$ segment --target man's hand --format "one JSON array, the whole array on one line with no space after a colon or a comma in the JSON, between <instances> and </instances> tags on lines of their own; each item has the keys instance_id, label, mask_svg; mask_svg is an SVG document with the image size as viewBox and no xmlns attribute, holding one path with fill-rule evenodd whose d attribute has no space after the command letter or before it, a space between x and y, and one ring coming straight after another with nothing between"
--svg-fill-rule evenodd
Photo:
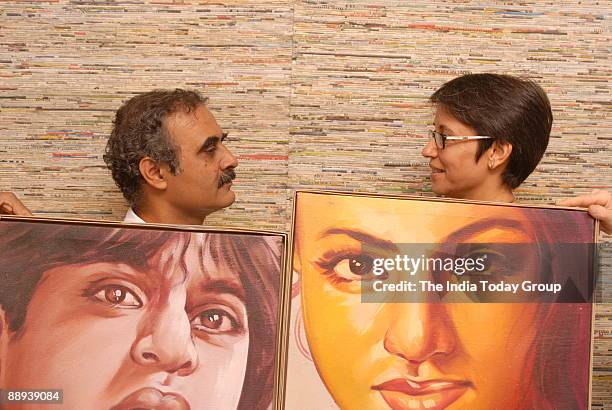
<instances>
[{"instance_id":1,"label":"man's hand","mask_svg":"<svg viewBox=\"0 0 612 410\"><path fill-rule=\"evenodd\" d=\"M594 218L600 221L600 229L607 234L612 234L612 195L610 192L602 190L595 190L590 193L592 194L583 195L562 201L558 204L564 206L581 207L588 208L589 214Z\"/></svg>"},{"instance_id":2,"label":"man's hand","mask_svg":"<svg viewBox=\"0 0 612 410\"><path fill-rule=\"evenodd\" d=\"M11 192L0 192L0 214L4 214L20 216L33 216L32 212Z\"/></svg>"}]
</instances>

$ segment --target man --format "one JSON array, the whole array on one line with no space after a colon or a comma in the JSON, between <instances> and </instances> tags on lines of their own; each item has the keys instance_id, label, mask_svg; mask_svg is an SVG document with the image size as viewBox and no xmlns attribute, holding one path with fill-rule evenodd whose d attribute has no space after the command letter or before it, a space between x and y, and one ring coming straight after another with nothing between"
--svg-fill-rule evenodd
<instances>
[{"instance_id":1,"label":"man","mask_svg":"<svg viewBox=\"0 0 612 410\"><path fill-rule=\"evenodd\" d=\"M130 205L124 221L175 224L202 224L207 215L234 203L235 195L231 190L237 159L222 142L227 137L205 105L206 99L196 92L177 89L173 90L157 90L135 96L129 100L117 111L112 132L109 138L104 159L117 185ZM11 193L0 193L0 213L31 215L30 211Z\"/></svg>"},{"instance_id":2,"label":"man","mask_svg":"<svg viewBox=\"0 0 612 410\"><path fill-rule=\"evenodd\" d=\"M16 197L14 193L10 192L0 192L0 215L3 214L22 216L33 216L32 212Z\"/></svg>"}]
</instances>

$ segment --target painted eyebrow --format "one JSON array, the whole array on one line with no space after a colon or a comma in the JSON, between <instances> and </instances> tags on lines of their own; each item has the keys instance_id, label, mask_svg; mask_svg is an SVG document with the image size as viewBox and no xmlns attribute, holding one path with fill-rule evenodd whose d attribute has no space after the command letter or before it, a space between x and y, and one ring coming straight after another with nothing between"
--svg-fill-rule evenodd
<instances>
[{"instance_id":1,"label":"painted eyebrow","mask_svg":"<svg viewBox=\"0 0 612 410\"><path fill-rule=\"evenodd\" d=\"M479 220L461 228L459 230L452 233L442 240L441 243L446 242L453 243L468 239L478 233L496 228L503 228L522 231L527 231L527 226L521 221L505 218L484 218L486 219Z\"/></svg>"},{"instance_id":2,"label":"painted eyebrow","mask_svg":"<svg viewBox=\"0 0 612 410\"><path fill-rule=\"evenodd\" d=\"M245 292L242 286L237 282L233 280L227 279L214 279L208 281L202 285L200 289L204 292L208 293L227 294L232 295L239 299L244 303L246 303L246 297Z\"/></svg>"},{"instance_id":3,"label":"painted eyebrow","mask_svg":"<svg viewBox=\"0 0 612 410\"><path fill-rule=\"evenodd\" d=\"M105 281L120 279L131 283L138 288L149 297L152 289L157 289L160 285L159 277L150 274L146 270L142 270L132 265L126 263L108 262L97 262L97 263L87 264L85 265L94 265L98 263L105 264L106 263L114 265L115 269L106 270L98 269L90 276L97 276L104 273L104 276L91 282L91 286L96 286Z\"/></svg>"},{"instance_id":4,"label":"painted eyebrow","mask_svg":"<svg viewBox=\"0 0 612 410\"><path fill-rule=\"evenodd\" d=\"M207 137L201 146L198 152L202 152L207 150L209 148L216 145L217 143L222 142L228 137L228 133L223 133L222 132L221 137L215 135Z\"/></svg>"},{"instance_id":5,"label":"painted eyebrow","mask_svg":"<svg viewBox=\"0 0 612 410\"><path fill-rule=\"evenodd\" d=\"M363 243L367 243L375 246L379 248L390 250L395 250L396 248L393 242L386 240L380 238L365 232L359 230L348 228L331 228L324 231L318 238L321 239L328 236L337 235L346 235L358 241Z\"/></svg>"}]
</instances>

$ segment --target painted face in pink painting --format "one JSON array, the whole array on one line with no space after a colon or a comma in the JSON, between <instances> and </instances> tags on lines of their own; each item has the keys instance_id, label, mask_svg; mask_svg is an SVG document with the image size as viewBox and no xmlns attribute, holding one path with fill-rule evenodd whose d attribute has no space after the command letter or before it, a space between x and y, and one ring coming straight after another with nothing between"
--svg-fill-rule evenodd
<instances>
[{"instance_id":1,"label":"painted face in pink painting","mask_svg":"<svg viewBox=\"0 0 612 410\"><path fill-rule=\"evenodd\" d=\"M0 321L0 387L27 389L64 389L63 409L146 409L237 409L245 376L249 343L249 335L244 290L236 273L222 263L215 263L204 245L205 235L193 234L176 238L166 243L141 266L105 261L59 266L46 271L35 289L22 328L13 332L4 320ZM28 409L47 408L30 405Z\"/></svg>"}]
</instances>

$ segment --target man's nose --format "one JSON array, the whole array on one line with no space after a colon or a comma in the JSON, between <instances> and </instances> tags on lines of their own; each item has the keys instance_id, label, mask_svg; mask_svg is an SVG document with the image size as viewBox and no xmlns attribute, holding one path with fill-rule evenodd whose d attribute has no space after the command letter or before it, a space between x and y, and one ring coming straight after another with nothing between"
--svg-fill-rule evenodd
<instances>
[{"instance_id":1,"label":"man's nose","mask_svg":"<svg viewBox=\"0 0 612 410\"><path fill-rule=\"evenodd\" d=\"M188 317L184 309L173 309L167 308L146 318L147 326L138 336L131 349L131 357L138 365L153 367L168 373L175 373L180 376L186 376L192 373L199 366L199 358L191 334L191 325Z\"/></svg>"},{"instance_id":2,"label":"man's nose","mask_svg":"<svg viewBox=\"0 0 612 410\"><path fill-rule=\"evenodd\" d=\"M428 158L433 158L437 157L438 153L438 151L437 147L433 138L429 138L429 139L426 145L422 150L421 155Z\"/></svg>"},{"instance_id":3,"label":"man's nose","mask_svg":"<svg viewBox=\"0 0 612 410\"><path fill-rule=\"evenodd\" d=\"M445 305L433 303L408 303L402 304L387 305L392 311L394 319L387 330L384 341L384 347L390 353L400 357L412 364L417 366L424 362L433 358L449 355L453 352L456 346L456 333L452 322Z\"/></svg>"},{"instance_id":4,"label":"man's nose","mask_svg":"<svg viewBox=\"0 0 612 410\"><path fill-rule=\"evenodd\" d=\"M224 145L223 146L223 150L224 150L220 165L222 170L235 168L238 166L238 162L237 157L233 154L229 148Z\"/></svg>"}]
</instances>

